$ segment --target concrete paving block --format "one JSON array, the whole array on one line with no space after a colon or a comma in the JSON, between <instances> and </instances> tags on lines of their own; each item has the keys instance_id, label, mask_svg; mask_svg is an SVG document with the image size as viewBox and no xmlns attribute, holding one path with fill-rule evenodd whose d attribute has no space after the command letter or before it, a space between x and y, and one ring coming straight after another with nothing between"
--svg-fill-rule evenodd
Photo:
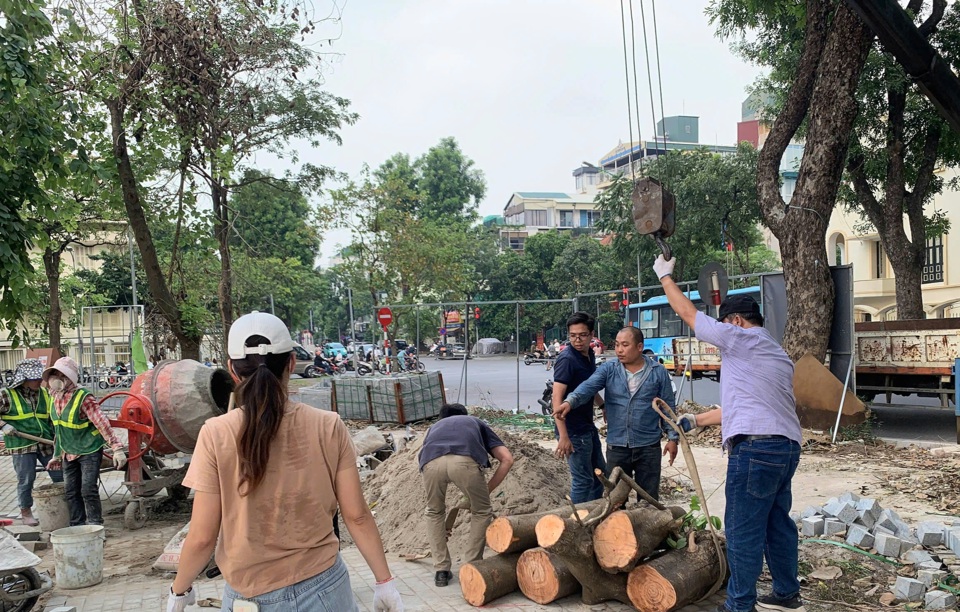
<instances>
[{"instance_id":1,"label":"concrete paving block","mask_svg":"<svg viewBox=\"0 0 960 612\"><path fill-rule=\"evenodd\" d=\"M41 531L38 527L34 527L23 525L13 525L5 528L7 532L11 533L20 543L40 541Z\"/></svg>"},{"instance_id":2,"label":"concrete paving block","mask_svg":"<svg viewBox=\"0 0 960 612\"><path fill-rule=\"evenodd\" d=\"M875 541L874 546L879 554L891 558L898 558L901 551L902 541L892 534L880 533L875 535Z\"/></svg>"},{"instance_id":3,"label":"concrete paving block","mask_svg":"<svg viewBox=\"0 0 960 612\"><path fill-rule=\"evenodd\" d=\"M879 525L875 525L872 529L873 533L878 536L882 534L886 535L895 536L895 532Z\"/></svg>"},{"instance_id":4,"label":"concrete paving block","mask_svg":"<svg viewBox=\"0 0 960 612\"><path fill-rule=\"evenodd\" d=\"M901 520L895 511L885 509L877 516L876 524L895 533L896 533L898 527L897 522Z\"/></svg>"},{"instance_id":5,"label":"concrete paving block","mask_svg":"<svg viewBox=\"0 0 960 612\"><path fill-rule=\"evenodd\" d=\"M838 500L834 503L827 503L823 508L825 515L839 520L846 524L852 523L858 516L855 505L851 502L842 502Z\"/></svg>"},{"instance_id":6,"label":"concrete paving block","mask_svg":"<svg viewBox=\"0 0 960 612\"><path fill-rule=\"evenodd\" d=\"M842 502L851 502L855 505L860 501L860 497L854 493L850 492L845 492L839 496L838 500Z\"/></svg>"},{"instance_id":7,"label":"concrete paving block","mask_svg":"<svg viewBox=\"0 0 960 612\"><path fill-rule=\"evenodd\" d=\"M944 610L954 607L957 603L957 597L952 593L944 591L935 591L927 592L924 601L924 607L928 610Z\"/></svg>"},{"instance_id":8,"label":"concrete paving block","mask_svg":"<svg viewBox=\"0 0 960 612\"><path fill-rule=\"evenodd\" d=\"M911 549L901 553L901 559L907 563L915 564L932 561L932 556L924 550L920 549Z\"/></svg>"},{"instance_id":9,"label":"concrete paving block","mask_svg":"<svg viewBox=\"0 0 960 612\"><path fill-rule=\"evenodd\" d=\"M937 584L947 576L947 572L940 570L922 569L917 572L917 579L924 583L928 589L935 588Z\"/></svg>"},{"instance_id":10,"label":"concrete paving block","mask_svg":"<svg viewBox=\"0 0 960 612\"><path fill-rule=\"evenodd\" d=\"M940 570L944 565L940 561L934 560L919 563L915 566L917 570Z\"/></svg>"},{"instance_id":11,"label":"concrete paving block","mask_svg":"<svg viewBox=\"0 0 960 612\"><path fill-rule=\"evenodd\" d=\"M868 513L876 520L884 509L879 504L874 498L861 498L856 504L856 509L859 511L864 511Z\"/></svg>"},{"instance_id":12,"label":"concrete paving block","mask_svg":"<svg viewBox=\"0 0 960 612\"><path fill-rule=\"evenodd\" d=\"M802 510L801 514L801 518L809 518L818 515L822 514L822 510L820 507L812 506L808 506Z\"/></svg>"},{"instance_id":13,"label":"concrete paving block","mask_svg":"<svg viewBox=\"0 0 960 612\"><path fill-rule=\"evenodd\" d=\"M945 531L945 542L947 547L956 555L960 555L960 527L951 527Z\"/></svg>"},{"instance_id":14,"label":"concrete paving block","mask_svg":"<svg viewBox=\"0 0 960 612\"><path fill-rule=\"evenodd\" d=\"M49 543L41 541L27 541L20 543L22 547L31 552L35 553L44 550L49 549L50 545Z\"/></svg>"},{"instance_id":15,"label":"concrete paving block","mask_svg":"<svg viewBox=\"0 0 960 612\"><path fill-rule=\"evenodd\" d=\"M790 512L789 515L792 521L796 524L798 524L802 518L801 513L797 512ZM942 537L942 532L941 535Z\"/></svg>"},{"instance_id":16,"label":"concrete paving block","mask_svg":"<svg viewBox=\"0 0 960 612\"><path fill-rule=\"evenodd\" d=\"M857 510L858 516L854 522L857 524L862 525L868 528L868 529L872 529L875 525L875 517L866 510Z\"/></svg>"},{"instance_id":17,"label":"concrete paving block","mask_svg":"<svg viewBox=\"0 0 960 612\"><path fill-rule=\"evenodd\" d=\"M825 522L824 518L820 517L812 517L801 520L801 532L803 536L812 537L823 535Z\"/></svg>"},{"instance_id":18,"label":"concrete paving block","mask_svg":"<svg viewBox=\"0 0 960 612\"><path fill-rule=\"evenodd\" d=\"M918 539L923 546L930 547L938 546L942 543L945 528L942 523L932 522L923 522L918 525L916 533Z\"/></svg>"},{"instance_id":19,"label":"concrete paving block","mask_svg":"<svg viewBox=\"0 0 960 612\"><path fill-rule=\"evenodd\" d=\"M847 525L838 519L830 518L826 518L824 525L824 535L829 536L839 534L845 532L847 528Z\"/></svg>"},{"instance_id":20,"label":"concrete paving block","mask_svg":"<svg viewBox=\"0 0 960 612\"><path fill-rule=\"evenodd\" d=\"M897 527L895 531L897 537L914 543L919 544L919 540L915 535L914 529L910 525L903 521L896 521Z\"/></svg>"},{"instance_id":21,"label":"concrete paving block","mask_svg":"<svg viewBox=\"0 0 960 612\"><path fill-rule=\"evenodd\" d=\"M913 602L923 600L926 591L926 587L921 581L903 576L898 576L894 585L893 592L897 599L901 601Z\"/></svg>"},{"instance_id":22,"label":"concrete paving block","mask_svg":"<svg viewBox=\"0 0 960 612\"><path fill-rule=\"evenodd\" d=\"M875 538L866 527L859 525L850 525L847 532L846 542L851 545L865 549L869 549L874 546Z\"/></svg>"}]
</instances>

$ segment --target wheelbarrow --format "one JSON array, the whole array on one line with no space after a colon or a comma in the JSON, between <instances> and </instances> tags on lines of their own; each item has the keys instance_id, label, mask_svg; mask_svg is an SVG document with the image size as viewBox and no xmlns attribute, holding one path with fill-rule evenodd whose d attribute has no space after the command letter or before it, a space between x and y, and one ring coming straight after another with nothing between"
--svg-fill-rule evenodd
<instances>
[{"instance_id":1,"label":"wheelbarrow","mask_svg":"<svg viewBox=\"0 0 960 612\"><path fill-rule=\"evenodd\" d=\"M665 240L675 232L675 200L673 194L666 190L658 180L650 177L645 177L635 182L632 194L632 211L635 228L641 235L652 235L662 253L664 258L668 260L672 258L672 252Z\"/></svg>"},{"instance_id":2,"label":"wheelbarrow","mask_svg":"<svg viewBox=\"0 0 960 612\"><path fill-rule=\"evenodd\" d=\"M3 526L12 524L11 520L2 520L0 524L0 592L0 612L28 612L33 609L41 595L52 589L53 583L48 575L39 573L34 569L42 560L24 548Z\"/></svg>"}]
</instances>

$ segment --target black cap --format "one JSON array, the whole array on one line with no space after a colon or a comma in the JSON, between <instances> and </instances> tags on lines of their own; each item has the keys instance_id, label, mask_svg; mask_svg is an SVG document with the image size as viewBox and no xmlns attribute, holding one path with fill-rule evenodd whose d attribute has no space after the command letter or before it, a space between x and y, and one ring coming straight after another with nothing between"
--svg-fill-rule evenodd
<instances>
[{"instance_id":1,"label":"black cap","mask_svg":"<svg viewBox=\"0 0 960 612\"><path fill-rule=\"evenodd\" d=\"M753 297L749 295L734 295L726 297L719 309L718 320L722 321L727 317L734 314L761 316L759 305Z\"/></svg>"}]
</instances>

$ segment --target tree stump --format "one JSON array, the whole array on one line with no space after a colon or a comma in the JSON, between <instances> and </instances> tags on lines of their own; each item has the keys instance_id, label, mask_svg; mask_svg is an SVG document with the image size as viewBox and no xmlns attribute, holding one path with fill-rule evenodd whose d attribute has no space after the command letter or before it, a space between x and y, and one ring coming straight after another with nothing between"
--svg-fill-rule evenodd
<instances>
[{"instance_id":1,"label":"tree stump","mask_svg":"<svg viewBox=\"0 0 960 612\"><path fill-rule=\"evenodd\" d=\"M642 612L666 612L677 609L700 599L720 580L726 576L727 570L726 563L721 568L716 548L708 534L702 532L696 550L692 552L687 549L672 550L663 555L636 567L628 574L627 587L629 603Z\"/></svg>"},{"instance_id":2,"label":"tree stump","mask_svg":"<svg viewBox=\"0 0 960 612\"><path fill-rule=\"evenodd\" d=\"M521 592L529 599L539 604L545 605L574 593L580 590L580 584L560 557L542 548L532 548L521 554L517 566L517 578Z\"/></svg>"},{"instance_id":3,"label":"tree stump","mask_svg":"<svg viewBox=\"0 0 960 612\"><path fill-rule=\"evenodd\" d=\"M488 527L486 533L486 543L491 549L500 554L518 552L537 547L537 539L535 528L538 521L548 514L554 514L562 516L572 515L572 508L566 507L543 512L509 516L502 516L494 519ZM600 499L576 505L577 512L582 519L592 510L600 505Z\"/></svg>"},{"instance_id":4,"label":"tree stump","mask_svg":"<svg viewBox=\"0 0 960 612\"><path fill-rule=\"evenodd\" d=\"M559 557L582 586L582 599L585 604L592 605L611 600L616 600L627 604L631 604L627 591L627 574L608 574L598 564L594 554L592 535L589 528L570 518L565 519L556 515L549 515L540 519L536 527L539 545Z\"/></svg>"},{"instance_id":5,"label":"tree stump","mask_svg":"<svg viewBox=\"0 0 960 612\"><path fill-rule=\"evenodd\" d=\"M517 565L520 553L504 555L498 555L463 565L459 572L459 581L463 597L468 604L477 607L485 605L491 601L510 593L518 590Z\"/></svg>"},{"instance_id":6,"label":"tree stump","mask_svg":"<svg viewBox=\"0 0 960 612\"><path fill-rule=\"evenodd\" d=\"M638 562L656 550L671 531L678 527L677 519L681 518L686 512L680 507L671 507L664 511L649 507L641 507L625 511L617 511L612 513L597 526L593 536L595 552L599 565L605 570L613 573L632 570Z\"/></svg>"}]
</instances>

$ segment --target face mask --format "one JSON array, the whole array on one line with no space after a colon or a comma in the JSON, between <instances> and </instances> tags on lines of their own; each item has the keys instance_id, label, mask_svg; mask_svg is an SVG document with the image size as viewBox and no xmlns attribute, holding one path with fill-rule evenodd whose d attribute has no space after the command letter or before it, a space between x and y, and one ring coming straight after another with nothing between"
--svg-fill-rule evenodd
<instances>
[{"instance_id":1,"label":"face mask","mask_svg":"<svg viewBox=\"0 0 960 612\"><path fill-rule=\"evenodd\" d=\"M50 377L48 380L48 385L51 391L56 392L62 391L64 387L64 382L61 378L57 377Z\"/></svg>"}]
</instances>

